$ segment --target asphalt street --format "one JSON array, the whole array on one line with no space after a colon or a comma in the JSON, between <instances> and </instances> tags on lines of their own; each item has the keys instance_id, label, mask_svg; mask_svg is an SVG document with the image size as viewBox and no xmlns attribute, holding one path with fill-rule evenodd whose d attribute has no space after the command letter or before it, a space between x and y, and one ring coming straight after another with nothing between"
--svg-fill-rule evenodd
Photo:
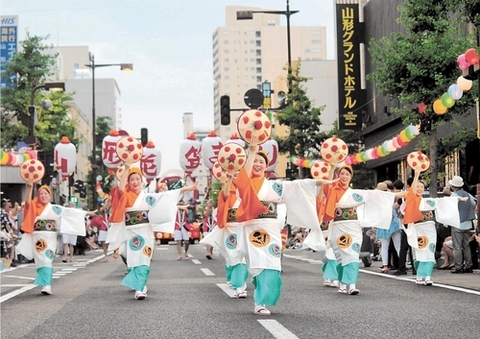
<instances>
[{"instance_id":1,"label":"asphalt street","mask_svg":"<svg viewBox=\"0 0 480 339\"><path fill-rule=\"evenodd\" d=\"M379 273L380 262L374 262L370 268L362 268L358 286L361 292L358 296L341 295L335 289L322 286L321 264L316 252L302 250L288 250L284 253L282 297L276 306L269 307L272 316L258 316L253 314L253 287L249 281L247 299L234 299L232 290L226 286L224 260L217 255L214 260L207 260L205 246L191 245L189 260L177 261L176 245L158 245L154 253L148 287L148 297L142 301L134 301L134 292L120 285L127 269L120 259L102 262L101 251L90 251L84 256L75 256L76 263L62 263L60 256L54 260L55 277L52 296L40 295L40 287L32 285L36 270L32 263L5 270L1 274L1 337L6 339L23 338L261 338L478 338L480 323L478 316L480 307L480 273L455 275L445 271L434 271L434 286L417 286L411 274L399 277Z\"/></svg>"}]
</instances>

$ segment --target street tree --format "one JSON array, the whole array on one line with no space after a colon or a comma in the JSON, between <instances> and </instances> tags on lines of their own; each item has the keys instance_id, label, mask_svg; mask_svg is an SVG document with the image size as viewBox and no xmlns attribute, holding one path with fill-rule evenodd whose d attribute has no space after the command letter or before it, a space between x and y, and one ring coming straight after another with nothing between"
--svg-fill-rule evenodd
<instances>
[{"instance_id":1,"label":"street tree","mask_svg":"<svg viewBox=\"0 0 480 339\"><path fill-rule=\"evenodd\" d=\"M391 99L398 99L404 108L392 108L393 111L401 117L404 124L421 124L422 132L419 138L424 140L419 145L429 145L425 150L431 159L430 178L430 191L434 197L437 191L438 169L437 160L446 156L439 153L437 128L442 125L453 120L456 114L469 114L468 109L472 104L472 94L468 92L450 108L446 114L440 115L435 113L432 107L433 103L442 96L461 74L456 62L458 56L472 46L464 25L459 24L458 17L453 11L452 0L406 0L403 5L399 6L400 14L399 23L405 27L405 33L397 32L378 40L371 39L369 49L374 65L374 71L368 75L368 79L374 81L380 93ZM458 132L466 137L471 136L474 132L467 126ZM417 106L422 103L427 104L424 113L419 113ZM469 0L459 0L455 3L469 2ZM442 142L449 142L446 137ZM448 150L447 144L443 149Z\"/></svg>"},{"instance_id":2,"label":"street tree","mask_svg":"<svg viewBox=\"0 0 480 339\"><path fill-rule=\"evenodd\" d=\"M285 108L276 113L275 119L278 124L288 126L289 132L286 136L274 136L279 146L279 152L283 154L288 154L289 157L310 158L320 158L319 151L322 140L322 134L320 128L322 124L320 118L321 113L326 106L315 107L306 94L306 90L303 85L308 79L299 75L301 65L299 60L297 67L291 76L292 84L290 93L287 94L287 104ZM305 169L298 170L298 177L303 178L306 174Z\"/></svg>"},{"instance_id":3,"label":"street tree","mask_svg":"<svg viewBox=\"0 0 480 339\"><path fill-rule=\"evenodd\" d=\"M6 64L6 69L2 73L2 77L6 78L11 85L1 89L2 104L1 117L1 132L0 141L3 148L15 148L18 141L24 140L29 133L27 125L30 116L28 110L32 91L36 85L40 85L55 77L55 67L57 55L49 53L53 46L42 43L49 37L32 36L27 32L26 40L20 41L21 48L18 53L12 56ZM39 147L44 151L52 151L62 136L68 136L72 143L78 146L79 139L75 134L75 129L77 122L68 116L68 106L67 102L72 100L71 95L61 92L45 94L40 91L35 91L34 102L38 116L38 121L34 128L34 133L39 141ZM47 110L42 107L41 102L44 98L52 101L52 106Z\"/></svg>"},{"instance_id":4,"label":"street tree","mask_svg":"<svg viewBox=\"0 0 480 339\"><path fill-rule=\"evenodd\" d=\"M103 140L110 132L113 128L113 122L111 117L105 116L101 116L96 118L96 141L95 150L96 160L95 162L97 166L96 176L103 178L99 181L101 185L102 191L108 194L110 191L111 186L114 180L115 173L111 171L103 164L102 157L102 144ZM98 178L93 178L93 173L90 169L87 176L88 183L96 183ZM96 185L88 185L89 189L87 193L89 196L90 201L93 195L92 189L96 189ZM94 163L93 162L92 156L89 156L90 163Z\"/></svg>"}]
</instances>

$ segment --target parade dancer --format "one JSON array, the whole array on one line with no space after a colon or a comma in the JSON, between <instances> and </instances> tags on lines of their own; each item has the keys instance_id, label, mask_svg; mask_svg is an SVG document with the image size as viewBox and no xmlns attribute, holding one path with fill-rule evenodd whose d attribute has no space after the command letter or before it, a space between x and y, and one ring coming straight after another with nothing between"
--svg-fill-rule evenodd
<instances>
[{"instance_id":1,"label":"parade dancer","mask_svg":"<svg viewBox=\"0 0 480 339\"><path fill-rule=\"evenodd\" d=\"M247 289L248 270L245 259L245 242L242 225L236 218L236 212L240 202L237 197L237 190L232 184L232 176L226 182L222 183L223 187L218 198L218 205L216 211L217 226L200 242L209 246L216 247L225 258L226 262L226 269L227 281L232 289L235 289L235 298L247 298Z\"/></svg>"},{"instance_id":2,"label":"parade dancer","mask_svg":"<svg viewBox=\"0 0 480 339\"><path fill-rule=\"evenodd\" d=\"M125 242L128 272L121 284L135 290L135 300L144 300L147 296L147 283L150 270L150 262L155 242L154 231L158 230L173 233L175 215L179 198L182 193L196 188L196 184L178 190L156 193L143 193L142 188L142 174L141 170L126 163L119 184L119 199L113 211L111 220L116 224L110 227L109 235L113 227L119 227L113 233L116 237L109 239L111 248L116 249Z\"/></svg>"},{"instance_id":3,"label":"parade dancer","mask_svg":"<svg viewBox=\"0 0 480 339\"><path fill-rule=\"evenodd\" d=\"M337 259L337 266L338 278L340 282L338 292L344 294L356 295L360 292L356 285L359 277L360 262L359 257L363 238L362 233L362 227L374 227L388 229L391 221L391 203L396 195L392 193L376 190L358 190L349 188L353 173L352 166L343 164L337 170L338 181L330 185L323 185L325 200L325 211L322 222L330 222L328 238ZM403 197L403 192L397 194Z\"/></svg>"},{"instance_id":4,"label":"parade dancer","mask_svg":"<svg viewBox=\"0 0 480 339\"><path fill-rule=\"evenodd\" d=\"M435 254L437 237L437 233L435 225L435 220L440 223L457 227L460 225L460 217L458 209L458 200L465 201L469 198L457 197L435 198L422 198L425 188L424 183L419 178L421 171L415 169L415 174L405 199L405 205L403 222L405 225L405 232L407 236L407 241L414 251L415 257L414 266L417 274L416 279L416 283L422 285L429 286L433 285L432 274L435 263Z\"/></svg>"},{"instance_id":5,"label":"parade dancer","mask_svg":"<svg viewBox=\"0 0 480 339\"><path fill-rule=\"evenodd\" d=\"M307 179L292 181L268 181L265 175L268 161L267 153L258 150L258 146L249 145L250 152L245 167L241 170L234 182L242 201L237 210L237 221L244 223L243 229L247 251L246 256L249 272L253 277L252 281L255 288L254 295L254 315L268 315L272 314L265 306L270 305L275 305L279 299L281 290L282 282L280 275L281 271L281 250L282 246L281 231L285 222L284 216L279 217L278 204L284 203L288 211L287 218L287 223L310 228L314 225L318 226L318 222L315 203L316 187L326 181L319 179ZM323 255L325 250L324 242L322 237Z\"/></svg>"},{"instance_id":6,"label":"parade dancer","mask_svg":"<svg viewBox=\"0 0 480 339\"><path fill-rule=\"evenodd\" d=\"M24 233L23 237L17 247L17 251L29 260L34 259L37 273L34 284L43 286L41 293L45 295L52 295L53 269L52 264L55 256L57 244L57 227L60 227L60 232L63 233L85 236L85 217L88 212L78 209L64 207L50 203L52 195L50 188L46 185L40 186L37 192L37 196L32 200L33 188L33 181L27 181L27 187L25 199L24 219L21 228Z\"/></svg>"}]
</instances>

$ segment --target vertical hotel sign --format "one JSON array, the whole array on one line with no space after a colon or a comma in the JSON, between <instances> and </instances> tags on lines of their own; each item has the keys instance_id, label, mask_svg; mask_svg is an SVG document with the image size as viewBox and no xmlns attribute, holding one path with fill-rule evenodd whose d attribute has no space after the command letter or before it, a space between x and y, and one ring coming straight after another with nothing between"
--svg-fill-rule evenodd
<instances>
[{"instance_id":1,"label":"vertical hotel sign","mask_svg":"<svg viewBox=\"0 0 480 339\"><path fill-rule=\"evenodd\" d=\"M2 73L0 86L1 88L8 87L13 87L13 84L7 81L8 78L4 77L3 73L6 69L6 64L13 55L17 53L18 49L18 16L1 16L1 25L0 29L1 33L0 54L0 70Z\"/></svg>"},{"instance_id":2,"label":"vertical hotel sign","mask_svg":"<svg viewBox=\"0 0 480 339\"><path fill-rule=\"evenodd\" d=\"M363 34L363 26L359 20L359 4L354 1L337 0L336 9L337 35L337 57L338 79L339 115L339 130L362 130L362 112L365 108L366 96L365 89L362 89L360 44Z\"/></svg>"}]
</instances>

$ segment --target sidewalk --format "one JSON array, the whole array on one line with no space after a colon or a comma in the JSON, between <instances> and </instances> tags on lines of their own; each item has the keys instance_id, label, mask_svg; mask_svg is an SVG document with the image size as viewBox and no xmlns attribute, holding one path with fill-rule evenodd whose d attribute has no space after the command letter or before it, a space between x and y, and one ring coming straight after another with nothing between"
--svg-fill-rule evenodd
<instances>
[{"instance_id":1,"label":"sidewalk","mask_svg":"<svg viewBox=\"0 0 480 339\"><path fill-rule=\"evenodd\" d=\"M452 274L450 270L440 270L434 269L432 279L434 283L447 285L478 291L480 291L480 269L473 270L473 273ZM298 249L295 250L291 249L287 249L284 253L288 255L298 257L298 259L303 259L320 260L320 256L317 253L310 250ZM365 267L362 262L360 266L360 270L375 273L381 276L397 277L392 274L396 270L391 270L388 274L380 273L380 268L382 265L381 261L373 261L371 267ZM398 278L403 278L414 279L415 277L409 269L407 275L398 276Z\"/></svg>"}]
</instances>

